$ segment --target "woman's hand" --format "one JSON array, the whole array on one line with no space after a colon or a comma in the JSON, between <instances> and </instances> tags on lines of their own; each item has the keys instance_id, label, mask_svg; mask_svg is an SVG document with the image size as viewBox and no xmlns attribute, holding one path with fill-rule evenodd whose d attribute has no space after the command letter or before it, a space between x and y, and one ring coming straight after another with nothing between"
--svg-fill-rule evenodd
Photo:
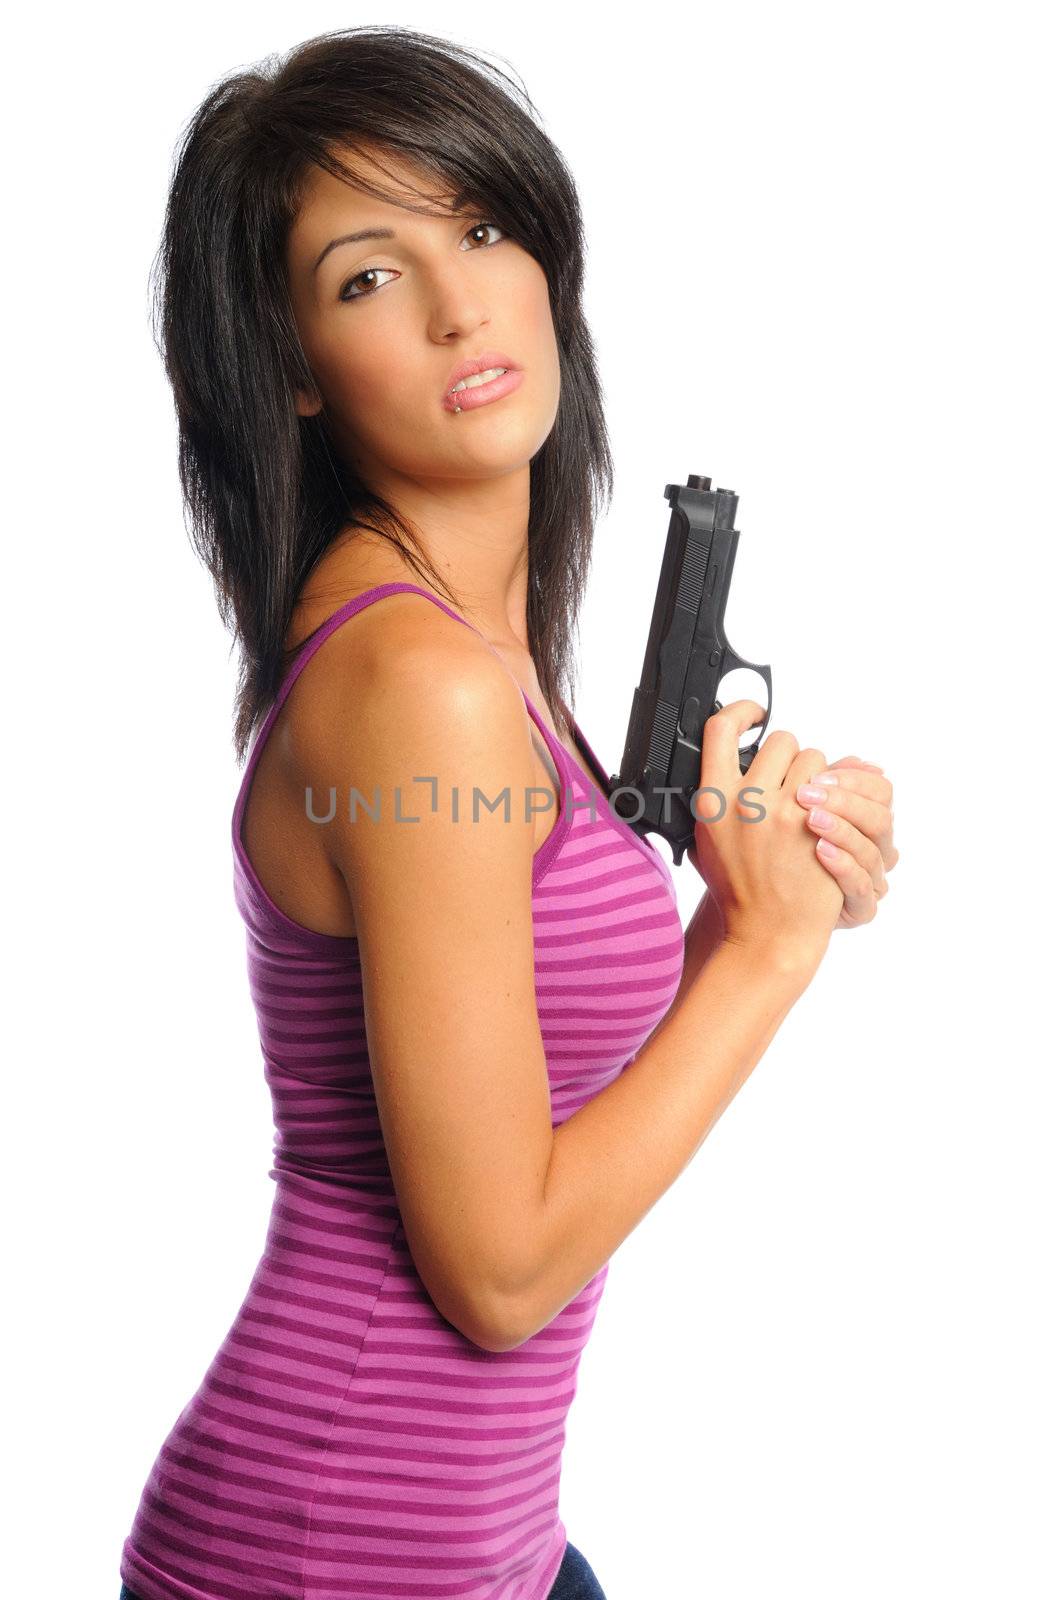
<instances>
[{"instance_id":1,"label":"woman's hand","mask_svg":"<svg viewBox=\"0 0 1063 1600\"><path fill-rule=\"evenodd\" d=\"M900 858L893 842L893 787L880 768L852 755L832 763L809 782L823 791L823 798L807 794L808 785L797 789L796 798L806 809L806 824L819 840L816 852L823 867L835 878L845 897L836 928L850 928L869 922L875 916L878 902L888 891L886 876Z\"/></svg>"}]
</instances>

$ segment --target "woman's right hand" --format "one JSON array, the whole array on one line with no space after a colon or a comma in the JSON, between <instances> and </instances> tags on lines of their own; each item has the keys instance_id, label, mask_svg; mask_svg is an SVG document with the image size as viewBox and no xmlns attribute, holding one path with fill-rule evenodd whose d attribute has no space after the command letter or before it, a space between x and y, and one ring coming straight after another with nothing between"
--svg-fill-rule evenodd
<instances>
[{"instance_id":1,"label":"woman's right hand","mask_svg":"<svg viewBox=\"0 0 1063 1600\"><path fill-rule=\"evenodd\" d=\"M700 781L702 789L694 804L696 866L718 902L728 943L784 955L788 961L806 961L813 971L822 958L844 902L844 892L816 855L816 839L807 826L805 809L796 798L796 789L827 767L822 750L800 747L793 733L774 729L764 740L744 776L738 763L739 735L765 720L766 709L750 699L742 699L726 705L707 720L703 732Z\"/></svg>"}]
</instances>

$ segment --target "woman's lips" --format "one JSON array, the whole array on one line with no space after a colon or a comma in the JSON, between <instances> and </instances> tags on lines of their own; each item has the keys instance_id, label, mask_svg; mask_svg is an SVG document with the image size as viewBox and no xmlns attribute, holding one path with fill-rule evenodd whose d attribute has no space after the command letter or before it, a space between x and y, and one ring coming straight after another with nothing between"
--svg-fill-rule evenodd
<instances>
[{"instance_id":1,"label":"woman's lips","mask_svg":"<svg viewBox=\"0 0 1063 1600\"><path fill-rule=\"evenodd\" d=\"M465 413L485 405L512 392L520 385L524 375L523 369L510 369L501 376L486 383L448 393L443 398L443 405L448 411Z\"/></svg>"}]
</instances>

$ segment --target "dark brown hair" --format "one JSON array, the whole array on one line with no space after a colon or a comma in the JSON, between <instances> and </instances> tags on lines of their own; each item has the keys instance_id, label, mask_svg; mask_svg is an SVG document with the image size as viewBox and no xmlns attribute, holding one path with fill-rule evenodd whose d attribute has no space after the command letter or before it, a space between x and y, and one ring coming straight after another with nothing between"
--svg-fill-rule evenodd
<instances>
[{"instance_id":1,"label":"dark brown hair","mask_svg":"<svg viewBox=\"0 0 1063 1600\"><path fill-rule=\"evenodd\" d=\"M592 340L583 314L584 236L577 191L565 161L541 128L527 91L485 60L451 41L399 27L374 25L323 34L214 86L190 119L177 150L153 278L155 335L174 397L179 436L178 467L192 543L212 575L220 614L241 648L233 738L241 760L292 659L283 646L297 597L313 566L343 526L372 526L398 548L413 571L460 609L405 518L362 483L335 448L324 412L307 419L295 413L294 390L317 391L297 334L287 286L286 245L306 177L314 164L365 191L424 214L438 214L440 205L418 205L347 169L333 152L338 148L373 156L389 150L436 176L457 205L471 200L541 264L548 282L562 377L556 425L531 461L527 630L532 659L556 725L571 730L560 687L575 685L573 641L589 568L595 516L613 489L613 467Z\"/></svg>"}]
</instances>

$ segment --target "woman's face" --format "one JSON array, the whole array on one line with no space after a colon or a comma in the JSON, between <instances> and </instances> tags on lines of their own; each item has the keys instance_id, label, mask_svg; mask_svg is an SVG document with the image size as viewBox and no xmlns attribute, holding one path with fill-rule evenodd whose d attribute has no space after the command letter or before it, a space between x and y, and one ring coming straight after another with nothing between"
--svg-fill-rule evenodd
<instances>
[{"instance_id":1,"label":"woman's face","mask_svg":"<svg viewBox=\"0 0 1063 1600\"><path fill-rule=\"evenodd\" d=\"M554 428L560 393L560 366L546 277L539 263L489 218L472 209L446 216L428 216L373 198L315 167L288 242L288 277L297 328L318 392L296 396L299 414L312 415L324 406L339 448L370 487L385 492L396 476L413 480L495 478L523 470ZM477 409L455 412L442 402L456 363L489 351L504 352L524 371L516 390ZM423 191L432 189L430 176L389 154L387 181L413 182ZM394 238L331 243L365 228L393 229ZM379 182L380 170L364 168Z\"/></svg>"}]
</instances>

